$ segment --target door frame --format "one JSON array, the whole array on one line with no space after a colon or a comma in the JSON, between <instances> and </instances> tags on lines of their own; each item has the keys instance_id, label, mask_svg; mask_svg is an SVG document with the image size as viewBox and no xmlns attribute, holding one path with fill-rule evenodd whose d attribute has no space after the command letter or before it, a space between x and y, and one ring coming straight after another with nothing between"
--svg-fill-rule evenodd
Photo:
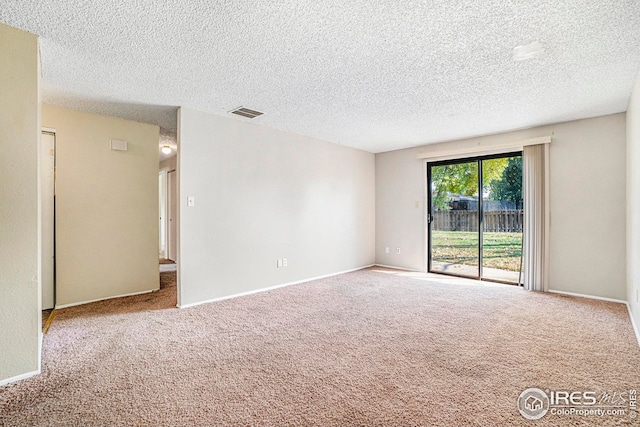
<instances>
[{"instance_id":1,"label":"door frame","mask_svg":"<svg viewBox=\"0 0 640 427\"><path fill-rule=\"evenodd\" d=\"M448 159L446 160L426 161L426 193L427 201L426 205L427 239L426 243L427 263L427 273L440 274L457 277L492 282L508 284L515 284L511 282L486 278L482 276L483 264L482 254L483 252L483 230L484 226L483 217L483 175L482 164L484 160L488 160L508 157L523 156L523 151L515 151L486 155ZM478 165L478 237L479 241L478 248L478 276L469 276L437 271L432 271L432 191L431 187L432 167L439 166L466 163L471 163L476 161Z\"/></svg>"}]
</instances>

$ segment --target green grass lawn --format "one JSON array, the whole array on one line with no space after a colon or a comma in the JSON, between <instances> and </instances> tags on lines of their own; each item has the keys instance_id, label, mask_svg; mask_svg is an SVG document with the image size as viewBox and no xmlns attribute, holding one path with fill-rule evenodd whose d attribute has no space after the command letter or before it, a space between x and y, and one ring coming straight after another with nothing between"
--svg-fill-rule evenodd
<instances>
[{"instance_id":1,"label":"green grass lawn","mask_svg":"<svg viewBox=\"0 0 640 427\"><path fill-rule=\"evenodd\" d=\"M433 260L445 263L453 263L477 266L478 262L478 232L433 231L432 242ZM516 272L519 271L522 243L522 233L493 232L493 233L485 232L483 246L483 266Z\"/></svg>"}]
</instances>

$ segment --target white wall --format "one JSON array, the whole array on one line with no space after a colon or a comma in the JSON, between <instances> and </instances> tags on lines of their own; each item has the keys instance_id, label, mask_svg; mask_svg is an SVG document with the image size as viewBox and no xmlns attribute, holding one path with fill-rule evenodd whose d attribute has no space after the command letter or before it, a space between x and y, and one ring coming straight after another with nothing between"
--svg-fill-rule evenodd
<instances>
[{"instance_id":1,"label":"white wall","mask_svg":"<svg viewBox=\"0 0 640 427\"><path fill-rule=\"evenodd\" d=\"M39 369L40 306L39 282L38 159L40 127L38 45L37 36L0 24L0 127L0 342L0 384L20 376L36 373Z\"/></svg>"},{"instance_id":2,"label":"white wall","mask_svg":"<svg viewBox=\"0 0 640 427\"><path fill-rule=\"evenodd\" d=\"M186 305L226 296L362 267L374 263L375 204L374 195L374 155L305 137L237 120L182 108L179 112L179 248L180 305ZM276 268L277 258L288 258L288 268ZM195 196L195 207L187 207L187 196Z\"/></svg>"},{"instance_id":3,"label":"white wall","mask_svg":"<svg viewBox=\"0 0 640 427\"><path fill-rule=\"evenodd\" d=\"M637 327L640 327L640 209L640 73L634 87L627 112L627 232L627 296L631 312Z\"/></svg>"},{"instance_id":4,"label":"white wall","mask_svg":"<svg viewBox=\"0 0 640 427\"><path fill-rule=\"evenodd\" d=\"M421 150L445 151L481 145L489 147L494 144L518 141L535 137L554 135L550 150L550 212L551 216L550 241L550 289L555 290L625 300L626 296L625 275L626 263L625 242L625 113L563 123L531 129L384 153L376 155L376 263L418 270L426 270L425 175L425 161L416 159ZM401 248L401 254L383 252L385 246Z\"/></svg>"},{"instance_id":5,"label":"white wall","mask_svg":"<svg viewBox=\"0 0 640 427\"><path fill-rule=\"evenodd\" d=\"M112 117L97 115L43 104L42 125L56 130L56 307L151 290L159 289L158 256L158 174L159 154L158 149L159 127ZM128 151L111 151L110 139L128 140Z\"/></svg>"}]
</instances>

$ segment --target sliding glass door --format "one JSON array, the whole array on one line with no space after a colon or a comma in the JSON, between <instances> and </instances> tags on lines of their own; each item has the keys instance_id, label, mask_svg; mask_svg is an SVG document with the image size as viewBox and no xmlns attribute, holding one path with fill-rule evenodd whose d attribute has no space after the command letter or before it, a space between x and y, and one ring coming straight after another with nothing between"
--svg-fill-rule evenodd
<instances>
[{"instance_id":1,"label":"sliding glass door","mask_svg":"<svg viewBox=\"0 0 640 427\"><path fill-rule=\"evenodd\" d=\"M479 184L478 179L479 167L478 162L468 162L441 164L434 165L430 168L431 196L430 202L431 210L431 256L430 271L470 277L479 277L479 254L478 249L480 242L478 230L479 218Z\"/></svg>"},{"instance_id":2,"label":"sliding glass door","mask_svg":"<svg viewBox=\"0 0 640 427\"><path fill-rule=\"evenodd\" d=\"M518 284L521 267L522 235L522 164L521 153L511 153L506 155L428 163L429 210L428 221L429 271L439 273Z\"/></svg>"},{"instance_id":3,"label":"sliding glass door","mask_svg":"<svg viewBox=\"0 0 640 427\"><path fill-rule=\"evenodd\" d=\"M522 169L522 158L520 154L513 156L482 160L483 175L482 228L482 278L513 283L518 283L520 277L523 230Z\"/></svg>"}]
</instances>

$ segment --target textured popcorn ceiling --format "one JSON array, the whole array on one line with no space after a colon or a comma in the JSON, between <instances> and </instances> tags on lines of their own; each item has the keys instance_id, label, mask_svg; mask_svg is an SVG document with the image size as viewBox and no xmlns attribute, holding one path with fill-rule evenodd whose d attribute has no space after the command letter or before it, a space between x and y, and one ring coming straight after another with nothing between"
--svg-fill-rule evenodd
<instances>
[{"instance_id":1,"label":"textured popcorn ceiling","mask_svg":"<svg viewBox=\"0 0 640 427\"><path fill-rule=\"evenodd\" d=\"M251 122L374 152L624 111L640 64L640 0L459 1L337 0L308 1L290 0L267 2L190 0L180 2L152 0L0 0L0 22L41 35L43 102L157 124L172 133L176 128L175 107L184 106L246 121L227 112L240 105L266 112ZM512 60L513 47L539 40L547 50L543 56L520 63Z\"/></svg>"}]
</instances>

